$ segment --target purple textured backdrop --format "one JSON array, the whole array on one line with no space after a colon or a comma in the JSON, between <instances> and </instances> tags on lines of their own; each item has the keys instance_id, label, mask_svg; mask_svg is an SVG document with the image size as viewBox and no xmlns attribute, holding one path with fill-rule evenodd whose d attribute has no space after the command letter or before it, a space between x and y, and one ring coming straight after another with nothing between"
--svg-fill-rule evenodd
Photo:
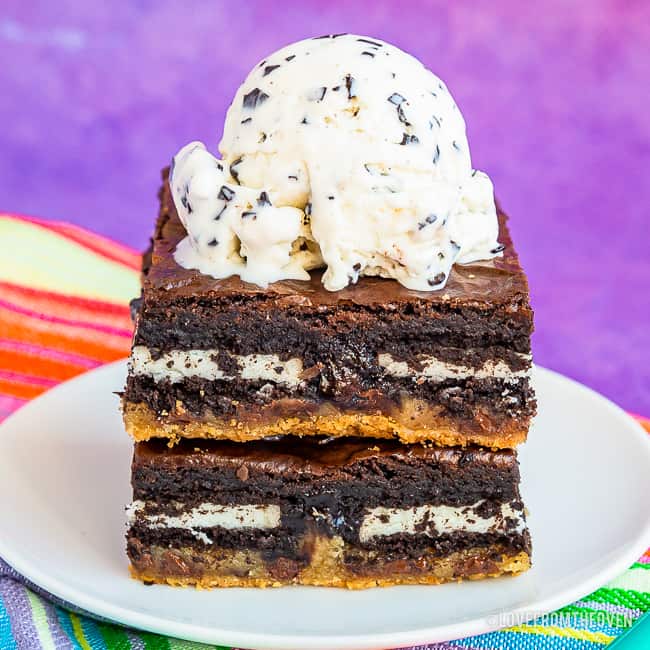
<instances>
[{"instance_id":1,"label":"purple textured backdrop","mask_svg":"<svg viewBox=\"0 0 650 650\"><path fill-rule=\"evenodd\" d=\"M115 3L75 0L41 3L5 0L0 8L0 123L0 208L73 221L137 247L144 246L154 218L158 171L187 140L202 139L215 149L226 108L238 84L252 65L279 46L310 35L346 31L384 38L414 54L447 82L466 118L475 165L491 174L504 207L511 213L514 236L530 278L536 315L535 360L589 384L627 408L650 415L650 258L649 247L650 199L650 3L644 2L465 2L173 2L164 0Z\"/></svg>"}]
</instances>

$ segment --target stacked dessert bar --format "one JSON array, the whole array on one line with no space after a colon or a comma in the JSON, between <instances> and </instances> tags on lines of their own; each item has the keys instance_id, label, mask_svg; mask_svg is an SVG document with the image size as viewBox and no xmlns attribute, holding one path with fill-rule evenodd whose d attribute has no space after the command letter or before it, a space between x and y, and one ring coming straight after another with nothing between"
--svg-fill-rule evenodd
<instances>
[{"instance_id":1,"label":"stacked dessert bar","mask_svg":"<svg viewBox=\"0 0 650 650\"><path fill-rule=\"evenodd\" d=\"M232 276L220 280L178 264L173 253L186 235L165 177L151 254L147 258L123 408L126 428L136 442L132 468L133 502L129 507L128 552L133 576L143 581L204 587L303 584L352 587L448 581L518 573L529 568L531 546L520 495L516 445L524 441L536 406L530 382L532 315L526 282L501 212L498 218L502 256L454 267L444 289L426 292L413 291L390 279L364 277L340 291L326 291L316 270L309 280L279 280L264 288Z\"/></svg>"}]
</instances>

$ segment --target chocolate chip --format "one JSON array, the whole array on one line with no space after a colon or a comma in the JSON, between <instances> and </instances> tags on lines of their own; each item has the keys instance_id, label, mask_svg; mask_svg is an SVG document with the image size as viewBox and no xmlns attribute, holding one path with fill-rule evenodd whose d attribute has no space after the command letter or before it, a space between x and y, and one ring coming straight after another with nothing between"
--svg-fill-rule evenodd
<instances>
[{"instance_id":1,"label":"chocolate chip","mask_svg":"<svg viewBox=\"0 0 650 650\"><path fill-rule=\"evenodd\" d=\"M225 185L221 187L217 198L223 200L227 202L231 200L235 194L233 190Z\"/></svg>"},{"instance_id":2,"label":"chocolate chip","mask_svg":"<svg viewBox=\"0 0 650 650\"><path fill-rule=\"evenodd\" d=\"M382 47L382 43L379 43L368 39L362 38L360 38L356 41L360 42L375 46L376 47Z\"/></svg>"},{"instance_id":3,"label":"chocolate chip","mask_svg":"<svg viewBox=\"0 0 650 650\"><path fill-rule=\"evenodd\" d=\"M187 210L188 214L192 214L193 210L188 198L189 190L189 186L187 183L184 188L184 192L181 198L181 203L186 210Z\"/></svg>"},{"instance_id":4,"label":"chocolate chip","mask_svg":"<svg viewBox=\"0 0 650 650\"><path fill-rule=\"evenodd\" d=\"M461 148L457 143L454 139L454 141L452 141L452 145L455 150L460 151L461 151Z\"/></svg>"},{"instance_id":5,"label":"chocolate chip","mask_svg":"<svg viewBox=\"0 0 650 650\"><path fill-rule=\"evenodd\" d=\"M361 268L361 264L357 262L353 266L353 270L357 272L357 273L359 272Z\"/></svg>"},{"instance_id":6,"label":"chocolate chip","mask_svg":"<svg viewBox=\"0 0 650 650\"><path fill-rule=\"evenodd\" d=\"M187 188L185 193L181 196L181 203L185 209L187 209L188 203L187 192Z\"/></svg>"},{"instance_id":7,"label":"chocolate chip","mask_svg":"<svg viewBox=\"0 0 650 650\"><path fill-rule=\"evenodd\" d=\"M331 195L327 197L329 201L330 200L334 200L335 197L332 195Z\"/></svg>"},{"instance_id":8,"label":"chocolate chip","mask_svg":"<svg viewBox=\"0 0 650 650\"><path fill-rule=\"evenodd\" d=\"M264 68L262 76L265 77L275 70L281 66L276 64L277 65L269 65Z\"/></svg>"},{"instance_id":9,"label":"chocolate chip","mask_svg":"<svg viewBox=\"0 0 650 650\"><path fill-rule=\"evenodd\" d=\"M375 54L371 52L367 51L363 51L361 54L363 57L363 55L368 56L372 58L376 57L375 56Z\"/></svg>"},{"instance_id":10,"label":"chocolate chip","mask_svg":"<svg viewBox=\"0 0 650 650\"><path fill-rule=\"evenodd\" d=\"M309 124L307 117L303 117L302 121L301 119L301 124L305 125Z\"/></svg>"},{"instance_id":11,"label":"chocolate chip","mask_svg":"<svg viewBox=\"0 0 650 650\"><path fill-rule=\"evenodd\" d=\"M345 84L347 91L348 95L348 99L351 99L356 96L354 89L355 81L352 76L348 74L345 78Z\"/></svg>"},{"instance_id":12,"label":"chocolate chip","mask_svg":"<svg viewBox=\"0 0 650 650\"><path fill-rule=\"evenodd\" d=\"M435 166L438 162L440 157L440 149L438 145L436 145L435 150L433 157L433 163Z\"/></svg>"},{"instance_id":13,"label":"chocolate chip","mask_svg":"<svg viewBox=\"0 0 650 650\"><path fill-rule=\"evenodd\" d=\"M267 137L267 134L264 132L260 132L260 137L259 135L258 143L262 143L266 141Z\"/></svg>"},{"instance_id":14,"label":"chocolate chip","mask_svg":"<svg viewBox=\"0 0 650 650\"><path fill-rule=\"evenodd\" d=\"M403 137L402 141L398 144L403 145L405 145L419 142L419 140L416 135L411 135L404 133L403 132Z\"/></svg>"},{"instance_id":15,"label":"chocolate chip","mask_svg":"<svg viewBox=\"0 0 650 650\"><path fill-rule=\"evenodd\" d=\"M289 174L288 179L291 180L297 181L298 179L299 178L295 175L290 175Z\"/></svg>"},{"instance_id":16,"label":"chocolate chip","mask_svg":"<svg viewBox=\"0 0 650 650\"><path fill-rule=\"evenodd\" d=\"M446 274L442 272L441 272L437 274L432 278L428 279L428 284L431 286L435 286L441 284L446 278Z\"/></svg>"},{"instance_id":17,"label":"chocolate chip","mask_svg":"<svg viewBox=\"0 0 650 650\"><path fill-rule=\"evenodd\" d=\"M269 199L266 191L262 191L259 196L257 200L257 202L260 207L272 205Z\"/></svg>"},{"instance_id":18,"label":"chocolate chip","mask_svg":"<svg viewBox=\"0 0 650 650\"><path fill-rule=\"evenodd\" d=\"M399 105L397 107L397 113L399 121L408 127L412 124L407 120L402 107L403 106Z\"/></svg>"},{"instance_id":19,"label":"chocolate chip","mask_svg":"<svg viewBox=\"0 0 650 650\"><path fill-rule=\"evenodd\" d=\"M501 252L506 249L504 244L500 244L490 251L492 255L493 254L496 254Z\"/></svg>"},{"instance_id":20,"label":"chocolate chip","mask_svg":"<svg viewBox=\"0 0 650 650\"><path fill-rule=\"evenodd\" d=\"M455 255L457 255L460 250L460 245L455 241L450 239L450 243L453 249L454 256ZM444 226L446 223L446 218L443 224Z\"/></svg>"},{"instance_id":21,"label":"chocolate chip","mask_svg":"<svg viewBox=\"0 0 650 650\"><path fill-rule=\"evenodd\" d=\"M340 85L336 85L338 86L332 87L332 91L337 92L340 90Z\"/></svg>"},{"instance_id":22,"label":"chocolate chip","mask_svg":"<svg viewBox=\"0 0 650 650\"><path fill-rule=\"evenodd\" d=\"M397 108L398 119L407 126L411 126L411 124L407 121L401 105L402 104L407 101L405 98L398 93L394 92L391 96L387 98L390 103L394 104Z\"/></svg>"},{"instance_id":23,"label":"chocolate chip","mask_svg":"<svg viewBox=\"0 0 650 650\"><path fill-rule=\"evenodd\" d=\"M245 124L250 122L252 121L252 117L249 117L241 121L241 124Z\"/></svg>"},{"instance_id":24,"label":"chocolate chip","mask_svg":"<svg viewBox=\"0 0 650 650\"><path fill-rule=\"evenodd\" d=\"M286 56L285 61L289 62L293 60L296 56L297 55L291 55L287 57Z\"/></svg>"},{"instance_id":25,"label":"chocolate chip","mask_svg":"<svg viewBox=\"0 0 650 650\"><path fill-rule=\"evenodd\" d=\"M321 87L316 89L309 93L308 97L309 101L322 101L327 91L327 87Z\"/></svg>"},{"instance_id":26,"label":"chocolate chip","mask_svg":"<svg viewBox=\"0 0 650 650\"><path fill-rule=\"evenodd\" d=\"M255 88L247 94L243 96L243 107L247 109L255 109L259 105L266 101L269 97L269 96L258 88Z\"/></svg>"},{"instance_id":27,"label":"chocolate chip","mask_svg":"<svg viewBox=\"0 0 650 650\"><path fill-rule=\"evenodd\" d=\"M254 211L245 211L241 213L241 217L242 219L251 218L256 219L257 213Z\"/></svg>"},{"instance_id":28,"label":"chocolate chip","mask_svg":"<svg viewBox=\"0 0 650 650\"><path fill-rule=\"evenodd\" d=\"M238 172L234 169L237 166L242 162L243 158L239 157L234 161L230 165L229 169L230 173L231 176L238 185L240 184L239 180L239 176Z\"/></svg>"},{"instance_id":29,"label":"chocolate chip","mask_svg":"<svg viewBox=\"0 0 650 650\"><path fill-rule=\"evenodd\" d=\"M437 222L437 215L433 214L429 214L425 219L424 221L419 223L418 225L418 229L421 230L427 226L428 225L435 223L436 220Z\"/></svg>"},{"instance_id":30,"label":"chocolate chip","mask_svg":"<svg viewBox=\"0 0 650 650\"><path fill-rule=\"evenodd\" d=\"M434 122L438 127L441 127L441 123L439 119L435 116L432 116L432 118L429 123L430 129L433 129Z\"/></svg>"},{"instance_id":31,"label":"chocolate chip","mask_svg":"<svg viewBox=\"0 0 650 650\"><path fill-rule=\"evenodd\" d=\"M207 242L207 246L214 247L218 245L218 240L214 238Z\"/></svg>"}]
</instances>

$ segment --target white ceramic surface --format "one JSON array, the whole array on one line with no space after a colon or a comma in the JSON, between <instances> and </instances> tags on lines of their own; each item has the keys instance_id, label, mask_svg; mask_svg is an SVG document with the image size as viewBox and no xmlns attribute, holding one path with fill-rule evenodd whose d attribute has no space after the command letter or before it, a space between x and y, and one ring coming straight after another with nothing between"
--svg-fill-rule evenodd
<instances>
[{"instance_id":1,"label":"white ceramic surface","mask_svg":"<svg viewBox=\"0 0 650 650\"><path fill-rule=\"evenodd\" d=\"M325 588L239 589L204 591L143 585L128 578L124 544L124 504L130 500L129 473L131 444L122 427L115 390L122 388L126 364L119 362L84 375L53 390L26 406L0 426L0 555L31 580L60 597L97 614L136 627L198 641L253 648L388 648L449 639L484 632L531 618L575 600L619 574L650 545L650 516L641 496L650 494L650 443L644 430L621 410L589 389L550 371L537 368L534 379L539 401L539 413L526 445L521 450L522 492L529 510L534 549L534 569L520 577L429 587L399 587L352 592Z\"/></svg>"}]
</instances>

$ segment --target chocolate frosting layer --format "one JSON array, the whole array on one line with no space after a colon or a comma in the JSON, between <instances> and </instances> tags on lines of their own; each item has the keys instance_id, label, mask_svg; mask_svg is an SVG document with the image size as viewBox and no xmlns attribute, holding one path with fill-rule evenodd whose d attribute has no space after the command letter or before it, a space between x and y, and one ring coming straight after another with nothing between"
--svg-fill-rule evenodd
<instances>
[{"instance_id":1,"label":"chocolate frosting layer","mask_svg":"<svg viewBox=\"0 0 650 650\"><path fill-rule=\"evenodd\" d=\"M500 231L499 240L505 247L503 257L466 265L454 265L446 286L438 291L420 292L407 289L394 280L362 276L357 283L335 292L326 291L321 282L322 271L312 271L310 281L286 280L273 283L266 289L242 281L236 276L218 280L194 270L186 269L178 265L174 259L173 252L186 233L178 217L167 182L168 169L163 171L163 185L160 191L160 212L155 234L150 267L143 279L145 301L168 302L183 298L210 299L238 297L271 300L275 306L329 307L350 303L366 307L398 308L405 303L422 302L433 305L462 306L528 305L528 284L509 234L506 215L498 208Z\"/></svg>"}]
</instances>

